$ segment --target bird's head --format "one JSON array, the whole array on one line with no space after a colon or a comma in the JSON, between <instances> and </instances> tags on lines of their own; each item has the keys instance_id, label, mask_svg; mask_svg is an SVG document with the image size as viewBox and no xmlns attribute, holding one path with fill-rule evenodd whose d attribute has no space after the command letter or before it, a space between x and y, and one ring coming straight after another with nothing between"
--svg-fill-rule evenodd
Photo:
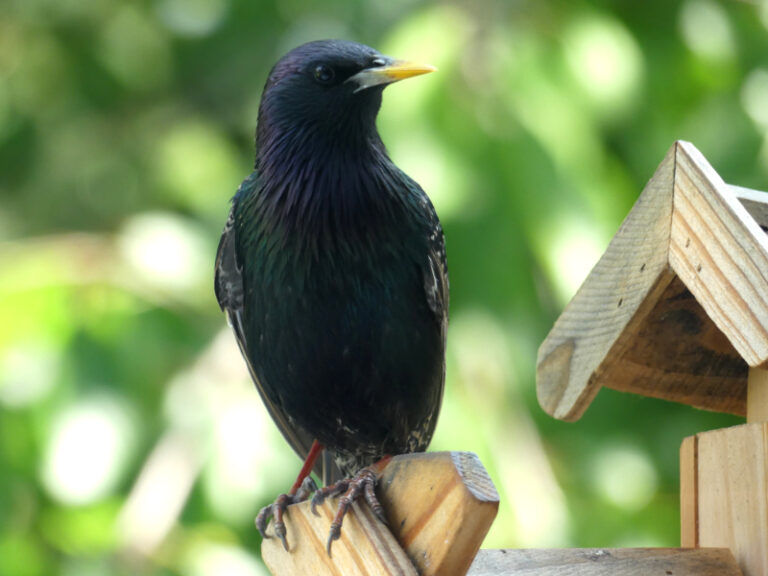
<instances>
[{"instance_id":1,"label":"bird's head","mask_svg":"<svg viewBox=\"0 0 768 576\"><path fill-rule=\"evenodd\" d=\"M396 81L434 71L434 67L390 58L367 46L353 42L337 40L325 40L311 42L297 47L281 58L273 68L266 83L260 105L257 144L260 149L274 141L282 141L293 136L304 138L328 137L327 142L352 141L375 134L375 119L380 106L383 88Z\"/></svg>"}]
</instances>

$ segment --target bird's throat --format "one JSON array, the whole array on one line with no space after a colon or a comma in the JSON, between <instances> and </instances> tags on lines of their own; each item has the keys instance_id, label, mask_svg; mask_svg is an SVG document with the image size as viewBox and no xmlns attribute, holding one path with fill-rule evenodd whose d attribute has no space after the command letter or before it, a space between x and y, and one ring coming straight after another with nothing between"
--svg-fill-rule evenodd
<instances>
[{"instance_id":1,"label":"bird's throat","mask_svg":"<svg viewBox=\"0 0 768 576\"><path fill-rule=\"evenodd\" d=\"M314 138L310 132L301 132L289 136L273 138L260 148L257 163L261 184L259 203L265 220L271 223L274 237L299 252L309 254L344 252L352 254L377 241L380 231L386 230L397 217L402 200L399 196L404 188L394 184L401 174L388 157L378 134L365 140L357 140L355 146L345 139Z\"/></svg>"}]
</instances>

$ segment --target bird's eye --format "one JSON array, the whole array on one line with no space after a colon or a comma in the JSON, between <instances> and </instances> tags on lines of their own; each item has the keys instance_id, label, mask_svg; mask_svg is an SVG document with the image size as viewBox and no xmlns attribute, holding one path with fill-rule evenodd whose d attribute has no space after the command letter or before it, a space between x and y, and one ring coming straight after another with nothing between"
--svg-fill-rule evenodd
<instances>
[{"instance_id":1,"label":"bird's eye","mask_svg":"<svg viewBox=\"0 0 768 576\"><path fill-rule=\"evenodd\" d=\"M323 84L327 84L333 81L335 74L334 70L330 67L325 65L320 64L315 67L314 72L314 77L316 81Z\"/></svg>"},{"instance_id":2,"label":"bird's eye","mask_svg":"<svg viewBox=\"0 0 768 576\"><path fill-rule=\"evenodd\" d=\"M385 65L386 61L382 58L376 58L371 61L370 66L371 67L380 67Z\"/></svg>"}]
</instances>

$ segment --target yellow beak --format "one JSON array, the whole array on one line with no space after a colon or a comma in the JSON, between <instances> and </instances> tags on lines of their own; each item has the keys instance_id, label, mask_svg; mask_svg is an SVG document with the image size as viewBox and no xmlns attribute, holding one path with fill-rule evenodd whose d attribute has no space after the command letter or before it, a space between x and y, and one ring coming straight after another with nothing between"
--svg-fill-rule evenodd
<instances>
[{"instance_id":1,"label":"yellow beak","mask_svg":"<svg viewBox=\"0 0 768 576\"><path fill-rule=\"evenodd\" d=\"M437 70L434 66L401 60L389 61L388 65L367 68L349 78L347 81L357 84L356 92L378 85L391 83L408 78L433 72Z\"/></svg>"}]
</instances>

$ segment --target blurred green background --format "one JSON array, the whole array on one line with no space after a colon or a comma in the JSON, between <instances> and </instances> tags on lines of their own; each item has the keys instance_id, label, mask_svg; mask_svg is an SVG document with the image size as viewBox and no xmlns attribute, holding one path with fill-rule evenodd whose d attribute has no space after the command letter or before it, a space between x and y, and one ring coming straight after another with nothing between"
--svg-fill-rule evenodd
<instances>
[{"instance_id":1,"label":"blurred green background","mask_svg":"<svg viewBox=\"0 0 768 576\"><path fill-rule=\"evenodd\" d=\"M536 404L534 370L537 346L603 250L675 138L691 140L728 182L768 190L768 3L700 1L424 1L283 0L3 0L0 4L0 576L204 575L253 576L264 574L253 518L258 509L290 485L300 465L265 414L212 294L213 259L231 195L253 165L253 138L261 89L270 66L285 51L310 38L341 37L365 42L388 54L436 64L439 73L387 89L379 125L392 157L430 193L445 226L452 286L447 392L433 447L478 452L501 492L500 513L485 543L486 547L679 545L678 446L685 435L738 422L735 418L604 390L582 420L572 425L549 419Z\"/></svg>"}]
</instances>

